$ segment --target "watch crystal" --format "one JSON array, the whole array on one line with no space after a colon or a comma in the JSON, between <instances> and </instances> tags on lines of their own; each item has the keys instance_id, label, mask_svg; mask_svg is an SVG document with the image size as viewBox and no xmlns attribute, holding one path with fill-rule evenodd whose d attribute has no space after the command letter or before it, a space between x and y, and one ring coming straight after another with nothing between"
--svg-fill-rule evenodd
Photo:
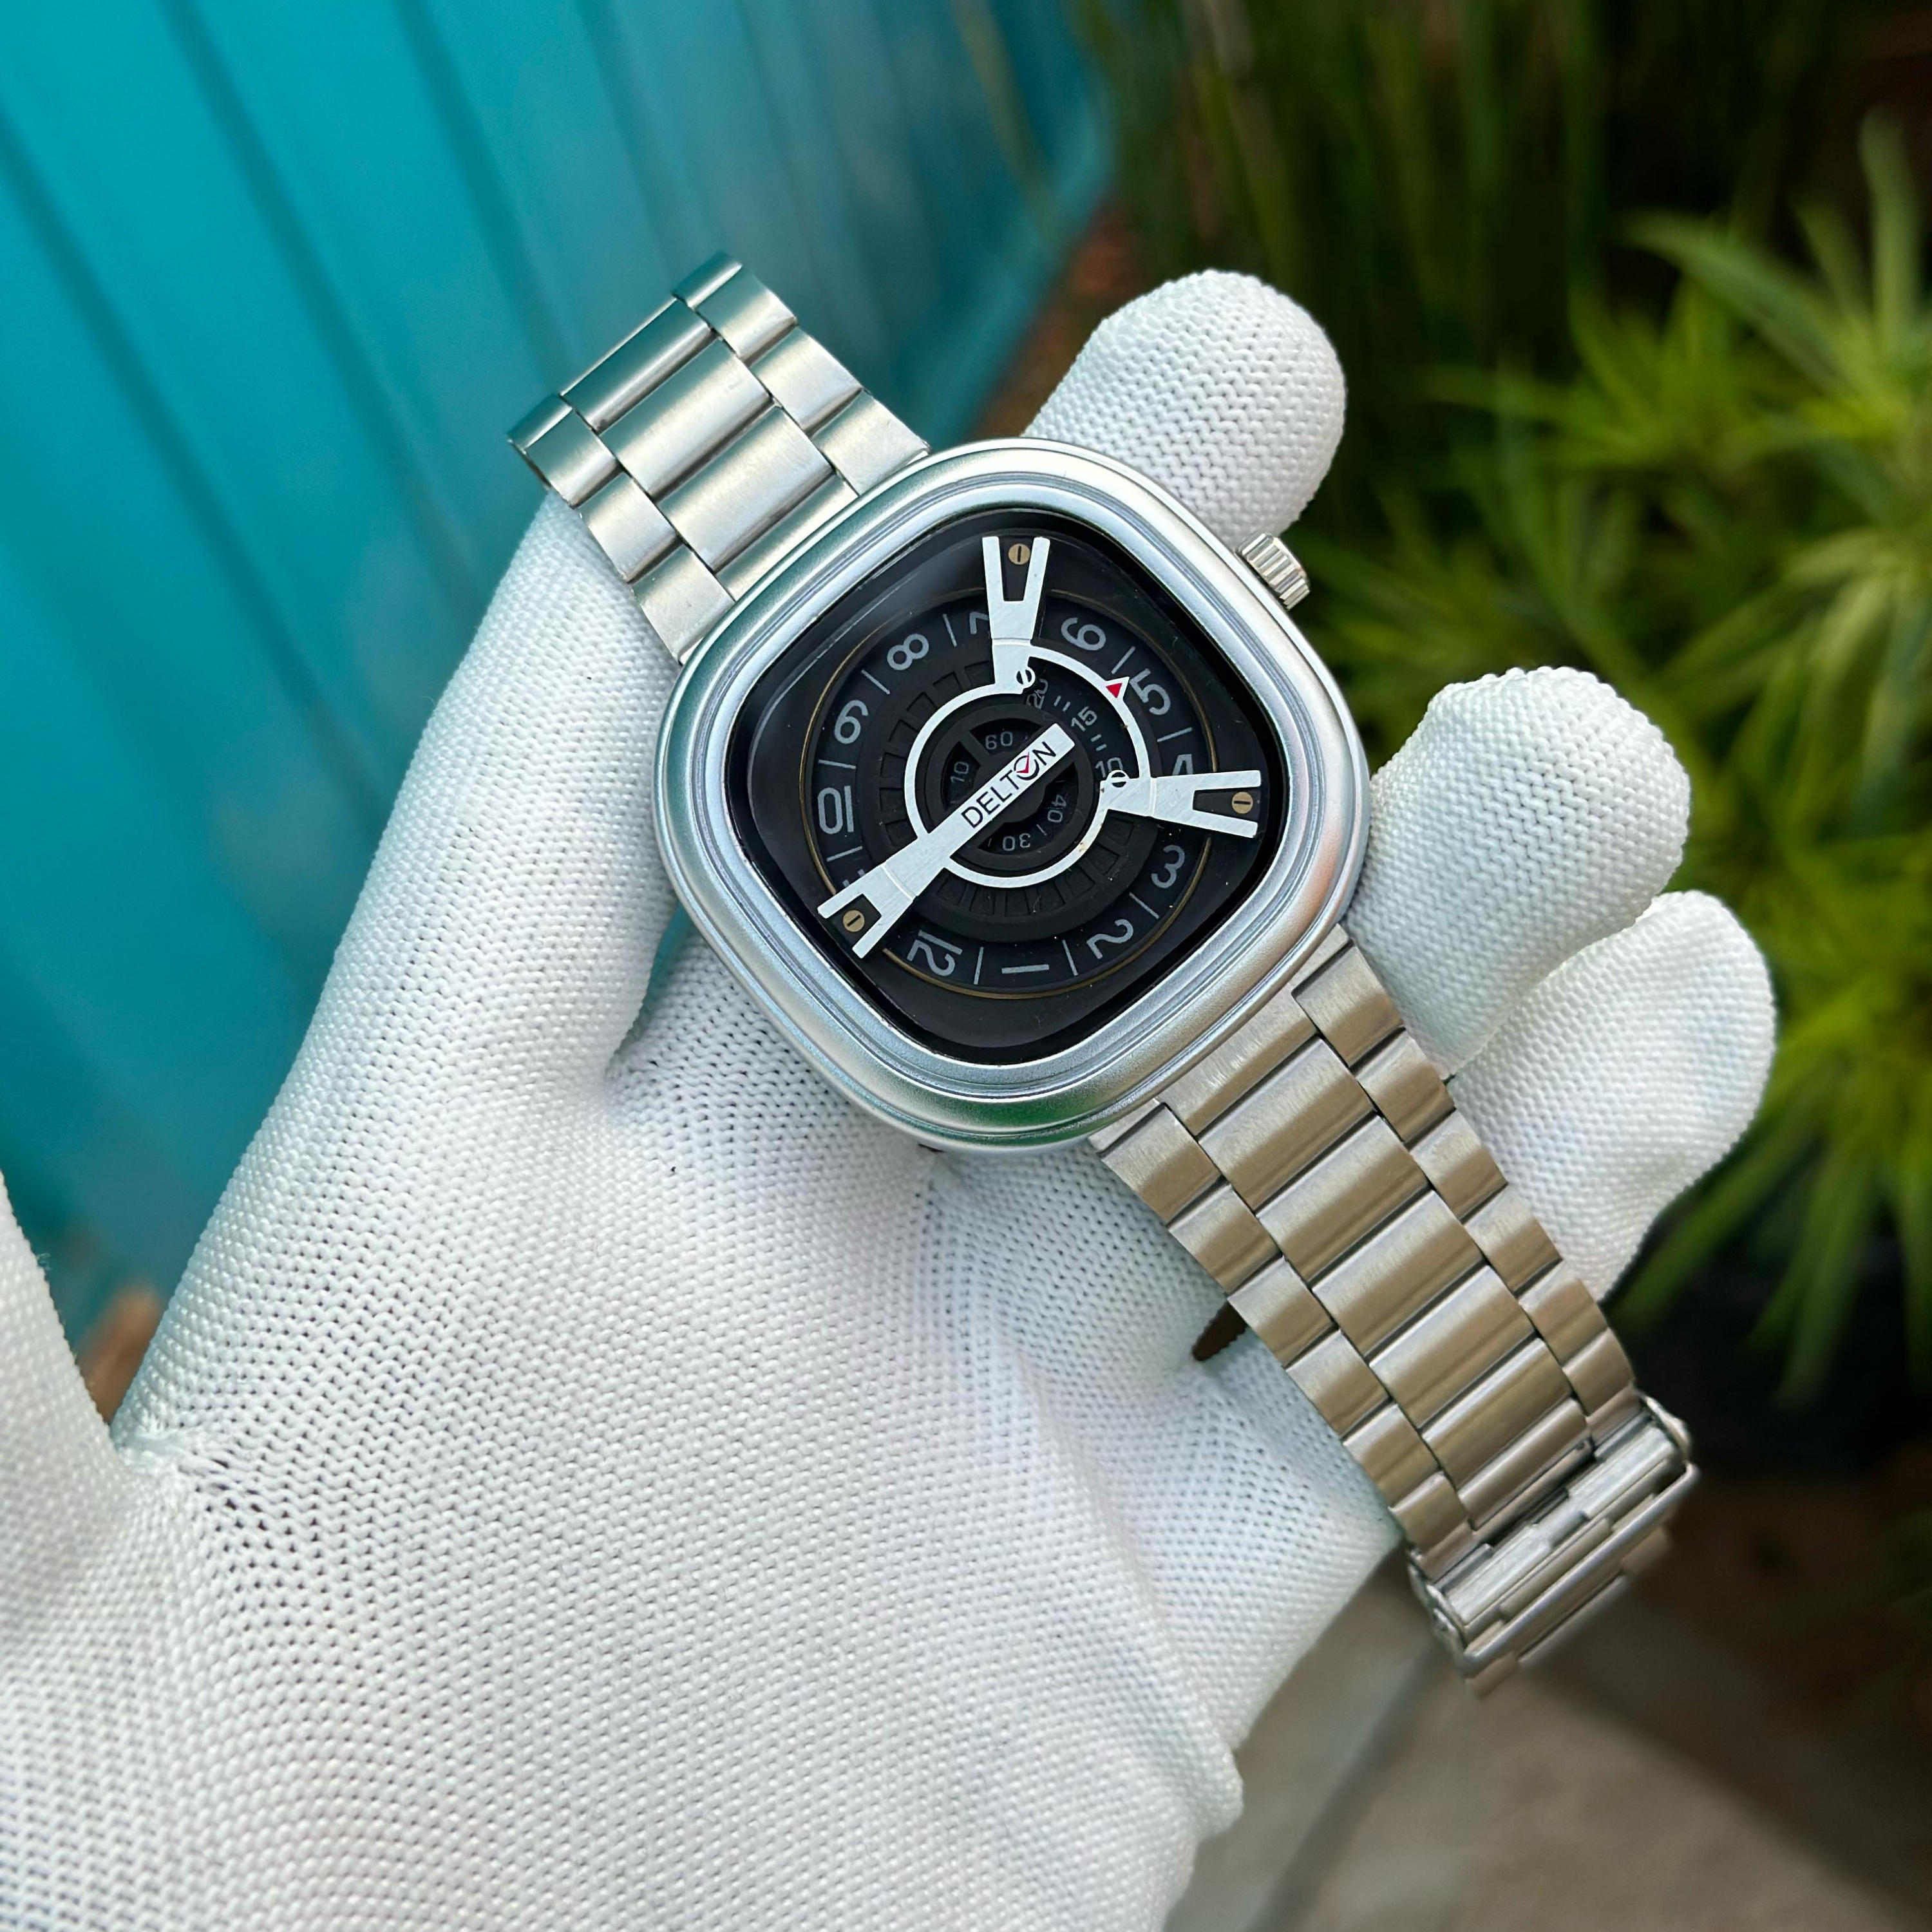
<instances>
[{"instance_id":1,"label":"watch crystal","mask_svg":"<svg viewBox=\"0 0 1932 1932\"><path fill-rule=\"evenodd\" d=\"M1106 539L1072 521L1034 512L980 514L935 530L825 612L768 670L740 716L732 746L730 798L748 850L820 947L896 1022L953 1054L1010 1062L1066 1046L1123 1006L1217 925L1266 868L1283 817L1280 766L1256 709L1198 629Z\"/></svg>"}]
</instances>

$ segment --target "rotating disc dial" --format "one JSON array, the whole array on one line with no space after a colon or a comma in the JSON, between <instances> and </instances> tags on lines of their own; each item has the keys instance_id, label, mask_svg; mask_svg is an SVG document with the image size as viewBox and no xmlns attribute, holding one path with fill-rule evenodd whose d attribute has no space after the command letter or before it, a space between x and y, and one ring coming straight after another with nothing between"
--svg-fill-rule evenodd
<instances>
[{"instance_id":1,"label":"rotating disc dial","mask_svg":"<svg viewBox=\"0 0 1932 1932\"><path fill-rule=\"evenodd\" d=\"M1217 913L1268 845L1278 789L1253 724L1205 657L1106 569L1098 547L1067 531L987 526L982 518L910 578L910 595L880 598L765 708L746 772L752 812L823 944L864 985L968 1051L996 1049L1052 1034L1054 1024L1096 1010ZM788 809L778 775L788 760L794 775Z\"/></svg>"}]
</instances>

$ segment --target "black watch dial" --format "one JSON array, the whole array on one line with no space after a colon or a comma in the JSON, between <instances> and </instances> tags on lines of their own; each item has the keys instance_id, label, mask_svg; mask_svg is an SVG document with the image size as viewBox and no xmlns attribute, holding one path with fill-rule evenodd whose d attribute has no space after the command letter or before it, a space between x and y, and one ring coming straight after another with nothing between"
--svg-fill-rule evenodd
<instances>
[{"instance_id":1,"label":"black watch dial","mask_svg":"<svg viewBox=\"0 0 1932 1932\"><path fill-rule=\"evenodd\" d=\"M1130 1002L1219 923L1265 870L1278 838L1286 802L1280 761L1258 706L1207 640L1124 551L1082 525L1032 512L979 514L934 531L857 587L805 632L762 678L740 715L730 746L730 796L740 836L766 878L839 969L902 1028L962 1057L1012 1062L1063 1049Z\"/></svg>"}]
</instances>

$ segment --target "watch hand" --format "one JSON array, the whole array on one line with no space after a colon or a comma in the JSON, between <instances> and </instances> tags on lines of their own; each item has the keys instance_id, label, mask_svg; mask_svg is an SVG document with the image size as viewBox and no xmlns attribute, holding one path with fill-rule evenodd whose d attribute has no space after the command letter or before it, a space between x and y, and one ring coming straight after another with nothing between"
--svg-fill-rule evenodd
<instances>
[{"instance_id":1,"label":"watch hand","mask_svg":"<svg viewBox=\"0 0 1932 1932\"><path fill-rule=\"evenodd\" d=\"M1030 538L1027 578L1021 598L1010 601L1005 596L998 538L989 535L982 540L982 552L993 663L992 688L1016 692L1028 688L1034 680L1028 659L1035 640L1051 540L1041 536Z\"/></svg>"},{"instance_id":2,"label":"watch hand","mask_svg":"<svg viewBox=\"0 0 1932 1932\"><path fill-rule=\"evenodd\" d=\"M958 851L983 833L1006 807L1074 751L1072 740L1057 723L1010 759L946 818L824 902L816 909L821 919L846 912L840 926L854 938L854 953L862 957L872 950ZM870 916L855 906L862 898L871 908ZM847 923L852 916L847 908L858 910L858 924Z\"/></svg>"},{"instance_id":3,"label":"watch hand","mask_svg":"<svg viewBox=\"0 0 1932 1932\"><path fill-rule=\"evenodd\" d=\"M1260 785L1263 776L1258 770L1229 770L1157 777L1124 778L1108 782L1101 796L1106 808L1154 819L1166 824L1187 826L1249 838L1257 836L1258 826L1252 815L1258 802L1244 788ZM1234 793L1225 807L1203 809L1198 795L1205 790Z\"/></svg>"}]
</instances>

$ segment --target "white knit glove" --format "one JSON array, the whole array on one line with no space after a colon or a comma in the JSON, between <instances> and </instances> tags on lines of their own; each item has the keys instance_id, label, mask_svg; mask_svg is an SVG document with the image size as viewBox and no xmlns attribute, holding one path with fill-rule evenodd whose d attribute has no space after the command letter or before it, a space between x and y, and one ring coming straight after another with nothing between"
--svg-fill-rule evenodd
<instances>
[{"instance_id":1,"label":"white knit glove","mask_svg":"<svg viewBox=\"0 0 1932 1932\"><path fill-rule=\"evenodd\" d=\"M1219 1293L1084 1145L1033 1158L942 1157L850 1109L796 1061L702 944L664 943L674 909L651 825L651 752L673 669L576 520L542 509L422 742L299 1060L214 1216L110 1443L75 1379L34 1260L9 1222L0 1236L0 1922L10 1927L331 1928L1126 1928L1154 1927L1240 1798L1230 1753L1276 1684L1392 1540L1390 1519L1335 1438L1252 1342L1203 1369L1188 1354ZM1749 940L1708 899L1661 898L1684 832L1684 780L1655 730L1588 677L1546 672L1449 691L1378 782L1370 860L1351 923L1517 1186L1600 1292L1660 1207L1733 1140L1756 1103L1772 1039L1766 979ZM1142 464L1237 542L1299 511L1340 431L1340 377L1318 330L1258 284L1214 277L1160 290L1100 332L1042 424Z\"/></svg>"}]
</instances>

